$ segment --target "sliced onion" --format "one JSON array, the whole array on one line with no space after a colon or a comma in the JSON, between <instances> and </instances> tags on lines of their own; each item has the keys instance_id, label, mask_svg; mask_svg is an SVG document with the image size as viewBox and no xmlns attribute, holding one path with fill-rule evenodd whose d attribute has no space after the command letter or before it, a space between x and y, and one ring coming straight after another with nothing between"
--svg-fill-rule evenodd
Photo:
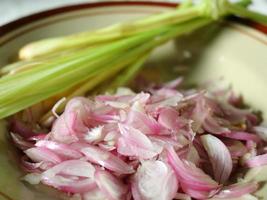
<instances>
[{"instance_id":1,"label":"sliced onion","mask_svg":"<svg viewBox=\"0 0 267 200\"><path fill-rule=\"evenodd\" d=\"M89 178L84 179L80 180L72 180L74 179L64 177L64 176L57 175L53 177L48 178L50 179L42 178L42 182L47 185L51 186L64 192L71 193L84 193L96 188L96 184L94 180Z\"/></svg>"},{"instance_id":2,"label":"sliced onion","mask_svg":"<svg viewBox=\"0 0 267 200\"><path fill-rule=\"evenodd\" d=\"M218 189L219 185L206 174L199 168L198 168L192 163L187 162L180 159L172 147L168 147L167 149L168 155L168 160L171 165L175 171L179 182L181 183L181 186L184 191L191 196L195 198L208 198L211 192L214 190Z\"/></svg>"},{"instance_id":3,"label":"sliced onion","mask_svg":"<svg viewBox=\"0 0 267 200\"><path fill-rule=\"evenodd\" d=\"M168 108L161 109L159 114L158 121L161 125L170 130L175 132L179 131L179 129L185 125L185 124L184 120L181 119L178 112L173 108L167 107Z\"/></svg>"},{"instance_id":4,"label":"sliced onion","mask_svg":"<svg viewBox=\"0 0 267 200\"><path fill-rule=\"evenodd\" d=\"M11 119L10 124L10 131L14 133L19 134L22 138L26 138L26 139L35 135L35 134L32 130L31 128L21 121L16 119Z\"/></svg>"},{"instance_id":5,"label":"sliced onion","mask_svg":"<svg viewBox=\"0 0 267 200\"><path fill-rule=\"evenodd\" d=\"M92 143L96 144L100 142L104 139L105 135L103 129L104 126L97 126L97 127L90 129L91 130L87 132L84 138L86 142Z\"/></svg>"},{"instance_id":6,"label":"sliced onion","mask_svg":"<svg viewBox=\"0 0 267 200\"><path fill-rule=\"evenodd\" d=\"M41 169L47 170L46 169L49 167L53 166L53 164L49 162L48 163L43 161L41 162L30 162L28 157L26 155L21 158L21 167L26 171L32 173L37 173L41 172Z\"/></svg>"},{"instance_id":7,"label":"sliced onion","mask_svg":"<svg viewBox=\"0 0 267 200\"><path fill-rule=\"evenodd\" d=\"M200 161L200 157L196 149L193 145L190 145L187 153L186 160L188 160L188 161L193 163L197 166L198 166Z\"/></svg>"},{"instance_id":8,"label":"sliced onion","mask_svg":"<svg viewBox=\"0 0 267 200\"><path fill-rule=\"evenodd\" d=\"M108 200L105 195L100 189L96 187L96 188L93 189L88 192L84 193L83 196L83 200Z\"/></svg>"},{"instance_id":9,"label":"sliced onion","mask_svg":"<svg viewBox=\"0 0 267 200\"><path fill-rule=\"evenodd\" d=\"M263 126L255 126L254 129L261 139L265 141L266 143L267 141L267 127Z\"/></svg>"},{"instance_id":10,"label":"sliced onion","mask_svg":"<svg viewBox=\"0 0 267 200\"><path fill-rule=\"evenodd\" d=\"M127 186L122 183L122 182L107 171L97 169L95 173L95 180L99 188L105 195L108 200L123 200L127 197L126 196L128 190Z\"/></svg>"},{"instance_id":11,"label":"sliced onion","mask_svg":"<svg viewBox=\"0 0 267 200\"><path fill-rule=\"evenodd\" d=\"M182 193L177 193L174 198L174 199L181 200L191 200L191 197L189 195Z\"/></svg>"},{"instance_id":12,"label":"sliced onion","mask_svg":"<svg viewBox=\"0 0 267 200\"><path fill-rule=\"evenodd\" d=\"M134 171L130 165L129 165L119 158L111 153L107 151L105 151L97 147L88 145L87 147L82 149L81 152L84 153L84 154L90 162L98 164L112 171L116 172L120 174L130 174L134 172Z\"/></svg>"},{"instance_id":13,"label":"sliced onion","mask_svg":"<svg viewBox=\"0 0 267 200\"><path fill-rule=\"evenodd\" d=\"M48 139L49 135L50 134L37 134L39 135L35 135L33 136L28 138L29 141L36 141Z\"/></svg>"},{"instance_id":14,"label":"sliced onion","mask_svg":"<svg viewBox=\"0 0 267 200\"><path fill-rule=\"evenodd\" d=\"M122 135L123 136L119 138L118 143L118 152L123 155L128 156L135 156L141 159L147 159L152 158L157 155L162 151L162 147L156 145L151 142L148 137L137 129L121 124L119 124L119 128Z\"/></svg>"},{"instance_id":15,"label":"sliced onion","mask_svg":"<svg viewBox=\"0 0 267 200\"><path fill-rule=\"evenodd\" d=\"M166 200L181 199L185 200L194 199L226 199L238 197L244 198L257 189L256 184L252 183L239 183L226 186L222 185L232 183L231 174L241 167L257 167L267 164L266 143L266 137L267 129L259 124L259 118L248 110L238 108L229 103L228 89L212 92L194 89L178 91L174 88L180 84L181 78L160 86L154 86L145 92L135 93L125 88L118 91L114 94L100 95L93 98L75 97L68 102L63 113L59 115L54 112L57 104L52 111L58 116L51 128L47 126L44 130L36 124L25 124L21 121L12 121L10 130L16 130L11 136L15 144L24 151L21 161L21 165L24 170L31 173L23 178L32 184L43 183L66 193L74 200ZM33 128L40 131L39 135L33 132Z\"/></svg>"},{"instance_id":16,"label":"sliced onion","mask_svg":"<svg viewBox=\"0 0 267 200\"><path fill-rule=\"evenodd\" d=\"M129 113L126 120L125 124L141 131L142 133L147 134L163 134L165 133L163 129L159 123L154 119L150 116L146 115L146 114L132 109Z\"/></svg>"},{"instance_id":17,"label":"sliced onion","mask_svg":"<svg viewBox=\"0 0 267 200\"><path fill-rule=\"evenodd\" d=\"M75 176L83 177L92 178L94 177L95 169L92 164L89 163L85 161L79 160L67 160L49 169L42 174L43 178L50 179L48 178L53 177L57 175L58 174L62 175Z\"/></svg>"},{"instance_id":18,"label":"sliced onion","mask_svg":"<svg viewBox=\"0 0 267 200\"><path fill-rule=\"evenodd\" d=\"M255 192L258 188L258 184L253 182L248 182L250 183L238 183L224 187L219 193L214 196L214 198L226 199L240 197L246 194L250 194Z\"/></svg>"},{"instance_id":19,"label":"sliced onion","mask_svg":"<svg viewBox=\"0 0 267 200\"><path fill-rule=\"evenodd\" d=\"M267 154L262 154L264 155L259 155L251 158L247 160L245 164L249 167L251 168L255 167L264 166L262 165L267 165Z\"/></svg>"},{"instance_id":20,"label":"sliced onion","mask_svg":"<svg viewBox=\"0 0 267 200\"><path fill-rule=\"evenodd\" d=\"M75 160L69 160L61 163L49 169L42 173L42 182L46 184L54 187L60 190L71 193L83 193L95 188L96 186L94 179L95 168L89 163L85 161Z\"/></svg>"},{"instance_id":21,"label":"sliced onion","mask_svg":"<svg viewBox=\"0 0 267 200\"><path fill-rule=\"evenodd\" d=\"M214 107L216 107L212 104L213 102L208 100L207 97L203 96L205 95L203 94L201 95L200 95L195 98L196 104L192 114L192 117L195 123L196 131L198 131L199 133L201 127L207 131L207 132L215 134L220 134L225 132L229 132L229 129L220 125L219 120L214 115Z\"/></svg>"},{"instance_id":22,"label":"sliced onion","mask_svg":"<svg viewBox=\"0 0 267 200\"><path fill-rule=\"evenodd\" d=\"M34 185L39 184L41 181L42 177L40 173L31 173L26 175L21 179L25 181L26 181L31 184Z\"/></svg>"},{"instance_id":23,"label":"sliced onion","mask_svg":"<svg viewBox=\"0 0 267 200\"><path fill-rule=\"evenodd\" d=\"M172 146L177 149L182 147L184 145L179 143L178 139L175 139L168 136L152 135L150 137L149 135L149 139L154 143L158 143L157 144L163 147L171 145Z\"/></svg>"},{"instance_id":24,"label":"sliced onion","mask_svg":"<svg viewBox=\"0 0 267 200\"><path fill-rule=\"evenodd\" d=\"M260 137L254 134L249 133L245 132L232 131L232 132L225 133L221 134L225 137L239 140L244 141L253 141L257 143L261 141Z\"/></svg>"},{"instance_id":25,"label":"sliced onion","mask_svg":"<svg viewBox=\"0 0 267 200\"><path fill-rule=\"evenodd\" d=\"M156 102L147 106L147 109L152 112L154 110L159 110L157 109L162 108L168 106L174 106L174 107L178 105L179 102L183 99L183 95L180 93L179 93L175 94L175 95L168 98L164 98L163 100Z\"/></svg>"},{"instance_id":26,"label":"sliced onion","mask_svg":"<svg viewBox=\"0 0 267 200\"><path fill-rule=\"evenodd\" d=\"M52 129L51 133L51 137L58 142L67 143L77 142L78 140L79 135L87 132L88 128L86 126L87 119L90 115L89 108L90 107L89 100L85 98L80 97L76 97L69 102L68 103L64 112L55 122Z\"/></svg>"},{"instance_id":27,"label":"sliced onion","mask_svg":"<svg viewBox=\"0 0 267 200\"><path fill-rule=\"evenodd\" d=\"M232 157L232 158L241 157L245 155L248 151L247 147L241 142L237 140L223 140L223 141L226 145Z\"/></svg>"},{"instance_id":28,"label":"sliced onion","mask_svg":"<svg viewBox=\"0 0 267 200\"><path fill-rule=\"evenodd\" d=\"M133 198L137 199L141 198L143 200L172 200L176 194L176 193L178 189L178 182L175 176L175 174L171 167L167 164L161 161L144 161L138 169L134 177L133 189L131 190L138 190L136 191L140 197Z\"/></svg>"},{"instance_id":29,"label":"sliced onion","mask_svg":"<svg viewBox=\"0 0 267 200\"><path fill-rule=\"evenodd\" d=\"M164 84L163 87L163 88L167 88L174 89L180 85L183 81L183 78L181 77L179 77L175 79Z\"/></svg>"},{"instance_id":30,"label":"sliced onion","mask_svg":"<svg viewBox=\"0 0 267 200\"><path fill-rule=\"evenodd\" d=\"M31 159L36 162L40 162L44 161L46 162L50 162L54 164L58 164L58 163L62 162L62 159L56 154L52 151L46 148L42 147L33 147L35 148L31 148L24 151L27 156Z\"/></svg>"},{"instance_id":31,"label":"sliced onion","mask_svg":"<svg viewBox=\"0 0 267 200\"><path fill-rule=\"evenodd\" d=\"M216 137L209 134L201 136L201 139L202 143L208 154L212 165L214 177L217 182L221 183L225 183L229 178L233 167L231 155L229 151L222 141Z\"/></svg>"},{"instance_id":32,"label":"sliced onion","mask_svg":"<svg viewBox=\"0 0 267 200\"><path fill-rule=\"evenodd\" d=\"M25 150L34 146L33 144L29 142L24 139L19 135L11 132L10 134L12 138L13 141L18 148L22 150Z\"/></svg>"},{"instance_id":33,"label":"sliced onion","mask_svg":"<svg viewBox=\"0 0 267 200\"><path fill-rule=\"evenodd\" d=\"M62 144L57 142L46 140L40 140L34 145L38 147L43 147L51 150L57 154L62 156L66 158L73 159L77 159L82 157L82 154L77 151L73 149L69 146L65 144Z\"/></svg>"}]
</instances>

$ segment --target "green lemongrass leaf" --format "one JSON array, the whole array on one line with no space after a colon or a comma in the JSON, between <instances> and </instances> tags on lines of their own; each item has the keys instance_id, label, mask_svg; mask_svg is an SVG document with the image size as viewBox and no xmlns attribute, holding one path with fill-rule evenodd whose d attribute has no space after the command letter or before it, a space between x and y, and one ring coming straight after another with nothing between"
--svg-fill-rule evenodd
<instances>
[{"instance_id":1,"label":"green lemongrass leaf","mask_svg":"<svg viewBox=\"0 0 267 200\"><path fill-rule=\"evenodd\" d=\"M194 5L192 0L184 0L178 8L179 10L186 9L193 6Z\"/></svg>"},{"instance_id":2,"label":"green lemongrass leaf","mask_svg":"<svg viewBox=\"0 0 267 200\"><path fill-rule=\"evenodd\" d=\"M12 97L16 92L20 92L24 89L26 93L28 89L25 85L30 87L34 86L42 81L47 82L45 83L48 87L50 79L51 81L51 76L58 76L62 75L66 76L67 70L74 71L72 70L82 71L79 73L84 74L84 71L81 69L92 71L92 68L89 69L87 65L90 60L94 62L92 67L94 67L98 59L104 60L104 59L109 57L113 57L114 53L122 53L126 50L131 48L152 38L159 35L161 33L163 33L170 29L170 27L166 27L158 30L150 31L145 34L142 34L109 44L103 47L102 46L95 49L91 49L83 51L77 55L66 58L61 59L57 60L54 64L50 64L37 67L33 69L12 76L0 78L0 88L5 88L2 90L0 90L0 95L5 94L3 98L7 98L11 95ZM186 33L194 30L194 23L199 20L191 20L192 25L188 22L173 28L176 32L172 35L167 37L166 41L167 40L172 37L174 37L177 32ZM16 85L19 80L23 84ZM157 40L159 45L162 41ZM75 65L79 65L78 67L74 68ZM204 19L205 22L208 19Z\"/></svg>"},{"instance_id":3,"label":"green lemongrass leaf","mask_svg":"<svg viewBox=\"0 0 267 200\"><path fill-rule=\"evenodd\" d=\"M19 90L15 92L16 98L12 95L7 96L10 98L5 97L5 99L1 98L0 101L0 118L7 116L16 112L50 97L59 92L64 91L69 88L75 85L75 80L84 80L84 77L87 78L95 76L99 73L101 73L106 70L108 70L114 65L116 67L121 66L119 67L127 66L132 60L130 59L135 59L154 46L153 43L145 43L143 48L138 47L134 50L127 52L123 54L125 56L119 56L123 53L120 50L117 55L117 59L114 59L114 55L107 58L102 58L97 60L93 59L92 64L93 68L88 68L88 65L80 65L73 69L76 66L69 65L72 70L68 71L63 74L57 74L57 76L50 76L50 80L47 79L48 82L41 83L33 85L29 85L28 87L23 87ZM85 67L85 71L80 68ZM87 71L89 75L86 74ZM0 86L1 89L1 83Z\"/></svg>"},{"instance_id":4,"label":"green lemongrass leaf","mask_svg":"<svg viewBox=\"0 0 267 200\"><path fill-rule=\"evenodd\" d=\"M236 5L243 7L245 7L249 6L252 2L252 0L241 0L237 2Z\"/></svg>"},{"instance_id":5,"label":"green lemongrass leaf","mask_svg":"<svg viewBox=\"0 0 267 200\"><path fill-rule=\"evenodd\" d=\"M125 68L121 73L116 76L114 80L110 81L102 86L95 91L95 93L110 92L112 93L113 92L119 87L126 85L135 77L142 67L144 63L149 55L150 52L146 53L148 54L145 54L139 58L133 63Z\"/></svg>"},{"instance_id":6,"label":"green lemongrass leaf","mask_svg":"<svg viewBox=\"0 0 267 200\"><path fill-rule=\"evenodd\" d=\"M231 15L232 14L235 15L239 17L246 18L259 23L267 25L267 15L261 14L257 12L251 11L242 6L235 4L228 4L227 9Z\"/></svg>"},{"instance_id":7,"label":"green lemongrass leaf","mask_svg":"<svg viewBox=\"0 0 267 200\"><path fill-rule=\"evenodd\" d=\"M24 89L26 93L28 89L27 86L32 87L33 86L39 87L35 84L40 84L40 82L44 82L48 87L51 80L51 76L55 77L66 76L66 73L70 72L77 71L85 76L94 70L99 70L95 63L105 61L105 59L113 58L116 53L122 54L127 50L132 48L137 45L146 41L161 33L162 33L169 29L167 28L161 30L157 30L125 39L114 43L92 49L91 48L84 50L81 52L66 58L61 58L53 63L43 65L12 76L3 77L0 81L0 95L5 95L0 100L7 98L16 94L16 92L20 92ZM17 85L18 80L22 84ZM92 63L88 62L92 60ZM93 67L88 67L90 65Z\"/></svg>"},{"instance_id":8,"label":"green lemongrass leaf","mask_svg":"<svg viewBox=\"0 0 267 200\"><path fill-rule=\"evenodd\" d=\"M46 55L57 51L66 49L92 45L108 42L124 38L138 33L142 33L152 29L156 29L173 24L181 23L186 21L200 16L200 12L198 7L187 8L178 12L175 10L164 13L153 15L144 19L131 22L123 23L112 25L108 27L94 31L85 32L68 36L48 39L41 40L36 42L30 43L20 50L19 54L21 59L31 59L35 57Z\"/></svg>"},{"instance_id":9,"label":"green lemongrass leaf","mask_svg":"<svg viewBox=\"0 0 267 200\"><path fill-rule=\"evenodd\" d=\"M0 78L0 118L8 116L21 110L60 93L82 84L75 92L86 92L99 85L102 79L105 80L113 76L120 71L131 74L127 77L115 79L114 83L118 82L123 84L133 73L137 69L142 65L133 67L134 63L136 62L159 45L179 35L188 33L230 14L248 18L263 23L267 23L266 16L250 11L243 7L248 5L248 0L243 0L234 5L225 0L202 0L202 3L196 6L186 6L183 8L149 17L144 19L129 23L118 24L92 32L88 32L76 35L45 40L38 42L24 48L24 55L28 58L41 56L52 56L44 63L39 64L32 67L27 67L27 64L23 65L17 64L8 67L3 70L17 70L18 73ZM61 51L71 51L64 56L52 57ZM35 61L29 61L30 65ZM104 76L98 77L99 73ZM102 45L93 46L98 43Z\"/></svg>"},{"instance_id":10,"label":"green lemongrass leaf","mask_svg":"<svg viewBox=\"0 0 267 200\"><path fill-rule=\"evenodd\" d=\"M61 57L63 58L72 54L75 52L76 55L81 49L82 48L76 48L74 49L70 49L62 51L58 51L53 54L46 55L40 58L36 58L28 60L23 60L13 63L7 65L1 68L0 69L0 75L4 76L5 75L11 75L25 71L34 67L40 66L43 62L43 64L51 62L49 61L57 59Z\"/></svg>"},{"instance_id":11,"label":"green lemongrass leaf","mask_svg":"<svg viewBox=\"0 0 267 200\"><path fill-rule=\"evenodd\" d=\"M6 117L27 107L39 102L67 89L87 79L96 75L102 71L107 70L109 66L112 66L112 62L118 62L115 64L127 66L129 64L128 60L132 58L136 59L157 46L180 34L189 32L210 22L210 19L200 18L201 19L191 21L178 26L173 26L157 32L145 35L143 34L139 37L129 38L111 45L113 48L107 48L108 52L104 47L104 51L100 51L93 56L87 55L90 59L79 58L82 62L71 61L67 63L58 66L54 66L43 76L43 71L39 73L40 67L29 70L13 76L7 77L9 81L8 85L13 82L16 82L16 77L17 75L20 79L24 74L26 82L29 77L30 71L38 72L38 73L33 74L37 76L30 77L35 81L25 84L18 85L17 88L9 88L9 91L5 87L5 81L0 83L0 93L4 94L0 101L0 118ZM132 49L129 51L124 51L128 49ZM101 55L105 55L105 57L101 57ZM5 90L3 93L1 89Z\"/></svg>"},{"instance_id":12,"label":"green lemongrass leaf","mask_svg":"<svg viewBox=\"0 0 267 200\"><path fill-rule=\"evenodd\" d=\"M149 54L148 54L141 57L134 63L130 66L126 68L123 72L118 75L108 88L108 90L113 90L124 85L128 84L130 80L132 80L137 74L142 67L147 58Z\"/></svg>"},{"instance_id":13,"label":"green lemongrass leaf","mask_svg":"<svg viewBox=\"0 0 267 200\"><path fill-rule=\"evenodd\" d=\"M72 98L78 96L84 96L88 91L92 90L97 86L99 85L104 81L116 75L121 69L125 67L125 63L122 63L118 66L113 66L108 68L108 70L104 70L104 71L98 74L93 77L91 77L85 81L84 80L85 83L80 86L80 87L76 89L70 94L66 97L66 101L65 101L59 105L58 109L57 107L58 112L63 112L65 106L68 101ZM52 116L54 114L50 111L44 115L40 121L43 122L44 122ZM131 60L127 59L127 63L128 62Z\"/></svg>"},{"instance_id":14,"label":"green lemongrass leaf","mask_svg":"<svg viewBox=\"0 0 267 200\"><path fill-rule=\"evenodd\" d=\"M16 73L24 71L33 67L38 66L42 63L41 62L25 61L18 61L20 62L13 63L6 66L0 69L0 74L1 76L10 75L16 74Z\"/></svg>"}]
</instances>

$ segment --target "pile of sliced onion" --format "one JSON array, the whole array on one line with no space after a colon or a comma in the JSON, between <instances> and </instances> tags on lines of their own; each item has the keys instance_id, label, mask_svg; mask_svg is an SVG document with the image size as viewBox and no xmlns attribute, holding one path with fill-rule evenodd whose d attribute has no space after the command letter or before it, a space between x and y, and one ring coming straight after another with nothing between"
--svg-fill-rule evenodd
<instances>
[{"instance_id":1,"label":"pile of sliced onion","mask_svg":"<svg viewBox=\"0 0 267 200\"><path fill-rule=\"evenodd\" d=\"M246 182L240 175L235 177L240 168L245 169L262 166L267 164L266 144L267 128L260 126L258 117L249 110L237 108L238 102L233 100L233 95L226 92L217 93L200 90L175 90L180 81L175 80L156 89L150 89L146 92L135 93L126 88L120 88L115 95L100 95L90 99L83 97L76 97L69 101L62 115L55 115L56 118L48 134L36 133L19 121L12 123L11 129L13 141L24 153L21 163L23 169L29 172L23 179L32 184L42 183L55 188L79 199L88 200L161 200L184 199L227 199L252 194L258 189L256 182Z\"/></svg>"}]
</instances>

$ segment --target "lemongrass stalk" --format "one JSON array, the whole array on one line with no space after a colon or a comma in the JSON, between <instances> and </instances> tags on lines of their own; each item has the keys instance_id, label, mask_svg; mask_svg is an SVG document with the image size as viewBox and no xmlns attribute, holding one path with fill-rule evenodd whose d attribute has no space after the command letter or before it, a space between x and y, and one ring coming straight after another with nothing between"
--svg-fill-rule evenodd
<instances>
[{"instance_id":1,"label":"lemongrass stalk","mask_svg":"<svg viewBox=\"0 0 267 200\"><path fill-rule=\"evenodd\" d=\"M134 78L138 73L142 67L147 58L149 54L145 54L145 55L138 59L135 63L128 67L115 78L107 88L103 88L103 90L99 92L109 91L113 91L117 88L128 84L130 81L134 79Z\"/></svg>"},{"instance_id":2,"label":"lemongrass stalk","mask_svg":"<svg viewBox=\"0 0 267 200\"><path fill-rule=\"evenodd\" d=\"M184 9L186 9L193 6L193 1L191 0L184 0L182 4L178 7L179 10Z\"/></svg>"},{"instance_id":3,"label":"lemongrass stalk","mask_svg":"<svg viewBox=\"0 0 267 200\"><path fill-rule=\"evenodd\" d=\"M57 59L64 56L64 57L73 54L74 52L76 53L82 49L80 48L76 48L74 49L62 51L58 51L53 54L44 56L40 58L36 58L28 60L23 60L13 63L7 65L1 68L0 69L0 74L1 76L12 75L30 69L34 67L40 66L43 63L50 63L48 62L52 59Z\"/></svg>"},{"instance_id":4,"label":"lemongrass stalk","mask_svg":"<svg viewBox=\"0 0 267 200\"><path fill-rule=\"evenodd\" d=\"M90 55L86 55L92 60L91 67L88 67L88 59L81 58L82 62L75 62L65 66L58 66L51 69L53 73L50 72L50 76L41 74L37 79L34 75L33 77L34 81L22 86L18 86L18 88L13 88L13 91L4 91L8 94L3 96L0 100L0 118L2 118L19 111L29 106L48 98L73 86L78 83L83 81L87 78L92 77L106 68L102 66L107 66L114 62L114 55L109 57L109 53L113 53L111 50L118 50L116 55L120 59L126 61L135 55L139 56L177 35L189 32L210 22L212 20L205 18L201 19L191 21L177 27L170 27L160 34L164 34L153 39L153 34L150 33L149 37L142 35L142 37L135 37L126 39L116 44L111 44L112 48L106 48L110 50L108 52L106 49L97 53L94 56ZM15 76L23 77L26 73L27 80L31 71L27 71L13 76L13 81L16 82ZM101 58L102 53L106 56L110 59ZM126 49L132 48L137 47L125 53ZM40 70L40 66L38 68L30 70L32 71ZM0 89L3 88L5 82L0 85ZM146 44L144 39L149 39ZM101 59L94 59L99 56ZM59 68L62 70L57 70L54 68ZM125 62L125 65L130 64ZM9 80L11 77L7 77ZM0 93L3 93L1 89ZM18 97L15 100L14 97Z\"/></svg>"},{"instance_id":5,"label":"lemongrass stalk","mask_svg":"<svg viewBox=\"0 0 267 200\"><path fill-rule=\"evenodd\" d=\"M52 64L41 66L13 76L14 77L5 77L0 80L0 89L5 88L2 90L0 90L0 95L4 94L3 99L11 97L11 98L18 92L23 93L28 91L28 89L40 88L40 85L38 85L41 81L45 82L46 87L53 86L54 82L51 82L51 75L58 80L61 76L65 81L68 73L73 73L78 72L86 77L86 73L92 73L95 69L97 73L99 68L96 64L99 62L103 62L106 59L113 58L114 53L118 53L120 54L125 52L125 50L130 49L139 44L141 44L154 37L169 30L171 28L167 27L159 30L150 31L145 34L142 34L113 43L104 47L100 47L96 49L91 49L81 52L76 55L66 59L65 58ZM188 22L181 25L176 28L178 32L185 33L194 30L194 24L192 25ZM15 89L14 86L20 80L22 84L18 85ZM88 61L93 61L92 63L88 63ZM158 42L160 44L160 40L157 40ZM84 80L81 78L80 82ZM29 79L30 75L32 77Z\"/></svg>"},{"instance_id":6,"label":"lemongrass stalk","mask_svg":"<svg viewBox=\"0 0 267 200\"><path fill-rule=\"evenodd\" d=\"M225 0L213 0L215 1L207 0L203 0L201 4L193 6L190 0L181 5L182 9L178 9L150 16L144 19L138 20L131 22L117 24L104 28L94 31L90 31L72 35L68 36L48 39L46 39L31 43L22 48L19 54L21 59L30 59L35 57L42 56L56 52L60 50L87 46L99 43L104 43L109 41L113 41L119 39L139 33L144 32L151 29L184 22L191 19L197 18L203 16L203 13L207 13L210 15L215 6L219 7L227 13L227 8L224 4L228 2ZM243 0L235 4L231 4L239 7L243 6L247 6L249 2L248 0Z\"/></svg>"},{"instance_id":7,"label":"lemongrass stalk","mask_svg":"<svg viewBox=\"0 0 267 200\"><path fill-rule=\"evenodd\" d=\"M63 37L54 38L41 40L36 42L30 43L20 50L19 55L20 59L31 59L35 57L42 56L61 50L83 46L87 46L119 39L149 30L158 28L173 24L181 23L191 19L199 17L201 12L198 7L194 7L186 9L177 12L176 10L151 16L137 21L118 24L112 25L108 27L95 31L90 31Z\"/></svg>"},{"instance_id":8,"label":"lemongrass stalk","mask_svg":"<svg viewBox=\"0 0 267 200\"><path fill-rule=\"evenodd\" d=\"M174 15L166 13L160 17L155 16L141 21L140 28L142 24L151 23L154 27L159 18L163 23L171 23L168 26L159 24L153 29L149 28L135 33L131 36L123 37L119 36L116 41L107 44L103 43L101 46L89 48L80 47L84 49L60 58L49 59L50 64L42 64L13 75L4 77L0 79L0 118L7 116L27 107L67 90L83 82L88 79L96 76L97 74L102 73L109 68L126 67L133 63L132 58L137 59L157 46L176 36L190 32L224 16L231 12L236 13L240 12L244 16L253 17L261 21L263 16L247 14L248 11L240 10L239 7L231 7L229 3L225 0L203 0L201 6L194 7L197 11L197 15L191 15L184 21L173 21L171 20ZM192 8L185 8L175 11L175 14L182 13L187 13ZM92 37L97 36L92 33ZM107 28L107 34L110 28ZM168 22L163 20L169 19ZM99 34L100 37L104 36ZM115 25L115 27L120 25Z\"/></svg>"},{"instance_id":9,"label":"lemongrass stalk","mask_svg":"<svg viewBox=\"0 0 267 200\"><path fill-rule=\"evenodd\" d=\"M41 81L47 81L46 86L51 86L48 84L51 79L51 74L55 79L61 76L66 77L67 72L75 73L75 70L81 74L85 76L95 70L99 70L99 67L95 64L103 62L107 59L113 59L115 54L121 54L130 49L141 43L145 42L155 36L165 32L169 29L165 28L166 29L152 31L145 34L142 34L109 44L103 47L98 47L93 49L89 48L70 56L66 58L61 58L57 60L53 61L53 63L45 64L27 71L16 74L14 76L4 77L0 79L0 95L4 94L6 95L2 99L22 90L27 85L31 87L36 83L37 85ZM19 80L22 83L19 85L16 84ZM87 62L92 61L92 64ZM18 87L14 88L15 85Z\"/></svg>"},{"instance_id":10,"label":"lemongrass stalk","mask_svg":"<svg viewBox=\"0 0 267 200\"><path fill-rule=\"evenodd\" d=\"M239 6L246 8L248 6L252 3L252 0L242 0L238 2L237 1L236 5Z\"/></svg>"},{"instance_id":11,"label":"lemongrass stalk","mask_svg":"<svg viewBox=\"0 0 267 200\"><path fill-rule=\"evenodd\" d=\"M79 69L73 69L73 64L68 68L72 69L70 72L62 74L54 77L54 76L49 78L55 78L58 84L54 84L55 80L51 82L51 81L46 83L42 85L38 84L34 85L30 84L29 87L23 87L19 90L15 92L17 99L12 98L12 92L11 95L6 95L4 100L2 97L0 100L0 118L2 114L7 115L16 108L8 108L13 104L18 104L18 109L23 109L22 106L23 105L26 107L33 104L38 102L51 96L59 91L63 91L73 85L72 81L77 80L83 80L80 76L84 76L87 78L95 76L99 72L103 71L105 68L99 66L96 61L105 66L107 66L106 68L111 65L114 59L114 56L109 56L108 59L102 58L97 60L93 59L92 66L93 64L93 69L101 69L94 73L89 76L81 70ZM128 62L135 52L133 51L129 51L130 57L127 57L126 61ZM71 78L71 81L65 78L67 77ZM118 56L118 58L123 59L123 57ZM88 69L88 65L85 66L87 70ZM129 42L125 44L128 46ZM22 73L17 75L21 76ZM60 78L63 79L61 82ZM82 65L78 67L83 67ZM120 54L123 52L119 52ZM1 89L1 83L0 86ZM29 99L29 101L26 100ZM27 73L29 72L24 72Z\"/></svg>"},{"instance_id":12,"label":"lemongrass stalk","mask_svg":"<svg viewBox=\"0 0 267 200\"><path fill-rule=\"evenodd\" d=\"M98 75L85 81L85 83L83 84L66 97L66 101L60 104L60 106L56 109L60 112L62 112L67 102L72 98L76 96L83 96L88 92L93 89L104 81L111 77L115 76L121 69L121 68L125 67L124 63L123 62L120 66L114 67L111 69L104 71ZM146 56L143 56L139 59L133 64L129 67L127 69L127 73L123 73L124 77L122 78L120 74L120 79L116 79L111 83L113 89L115 86L119 86L124 84L131 79L138 70L142 65L145 60L148 54L146 54ZM44 115L40 121L44 122L52 116L52 112L50 111ZM129 62L129 58L128 61L126 62Z\"/></svg>"},{"instance_id":13,"label":"lemongrass stalk","mask_svg":"<svg viewBox=\"0 0 267 200\"><path fill-rule=\"evenodd\" d=\"M24 71L33 67L38 66L42 63L41 62L25 61L21 61L19 62L13 63L4 67L0 69L0 75L3 76L7 75L11 75Z\"/></svg>"},{"instance_id":14,"label":"lemongrass stalk","mask_svg":"<svg viewBox=\"0 0 267 200\"><path fill-rule=\"evenodd\" d=\"M245 8L241 6L234 4L228 4L227 9L230 14L233 14L243 18L246 18L259 23L267 25L267 15L264 15L257 12L251 11L249 11Z\"/></svg>"}]
</instances>

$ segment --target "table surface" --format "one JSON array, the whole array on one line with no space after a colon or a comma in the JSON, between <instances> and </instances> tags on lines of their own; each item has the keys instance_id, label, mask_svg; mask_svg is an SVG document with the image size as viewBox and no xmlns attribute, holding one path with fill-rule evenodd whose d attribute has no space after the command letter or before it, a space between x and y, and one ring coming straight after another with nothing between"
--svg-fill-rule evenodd
<instances>
[{"instance_id":1,"label":"table surface","mask_svg":"<svg viewBox=\"0 0 267 200\"><path fill-rule=\"evenodd\" d=\"M9 22L21 17L24 16L44 10L62 6L63 5L68 5L81 3L97 1L104 1L102 0L0 0L0 14L1 12L0 21L0 25L2 25ZM267 0L253 0L253 3L250 8L258 11L267 14ZM169 0L168 1L178 2L181 0ZM163 0L161 1L165 1L167 0Z\"/></svg>"}]
</instances>

